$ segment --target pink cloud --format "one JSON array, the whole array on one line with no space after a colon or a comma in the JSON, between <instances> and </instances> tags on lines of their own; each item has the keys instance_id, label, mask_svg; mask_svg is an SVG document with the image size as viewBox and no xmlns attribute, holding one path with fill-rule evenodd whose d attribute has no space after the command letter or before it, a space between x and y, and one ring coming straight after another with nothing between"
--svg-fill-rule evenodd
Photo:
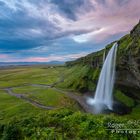
<instances>
[{"instance_id":1,"label":"pink cloud","mask_svg":"<svg viewBox=\"0 0 140 140\"><path fill-rule=\"evenodd\" d=\"M48 58L44 57L31 57L26 59L23 61L30 62L47 62L48 60Z\"/></svg>"},{"instance_id":2,"label":"pink cloud","mask_svg":"<svg viewBox=\"0 0 140 140\"><path fill-rule=\"evenodd\" d=\"M84 4L80 6L79 7L75 12L73 9L73 13L77 16L76 20L72 20L71 18L64 16L65 15L58 11L58 5L56 5L50 1L46 1L46 4L43 3L39 5L34 4L31 2L27 0L20 0L22 1L14 0L12 2L8 0L2 0L9 8L14 10L15 11L19 10L21 6L24 9L28 15L34 18L40 19L51 24L55 27L53 33L46 33L48 32L44 30L48 27L40 28L41 26L37 28L33 28L25 30L19 29L19 33L22 32L22 34L17 34L18 37L27 37L27 38L31 36L34 37L43 37L47 35L52 37L60 37L66 35L70 36L72 35L76 37L78 33L78 39L76 39L72 37L75 41L80 41L80 36L79 34L87 36L86 40L84 41L100 41L104 40L109 37L120 33L127 33L138 21L140 17L140 0L83 0ZM97 29L105 29L101 31L103 32L98 33L97 34ZM75 0L70 0L74 3Z\"/></svg>"},{"instance_id":3,"label":"pink cloud","mask_svg":"<svg viewBox=\"0 0 140 140\"><path fill-rule=\"evenodd\" d=\"M51 55L47 57L31 57L20 59L19 59L12 57L9 58L2 62L20 62L18 61L23 62L43 62L58 61L67 61L73 59L75 59L86 55L90 52L80 52L82 53L73 54L59 55Z\"/></svg>"},{"instance_id":4,"label":"pink cloud","mask_svg":"<svg viewBox=\"0 0 140 140\"><path fill-rule=\"evenodd\" d=\"M8 58L8 55L4 54L0 54L0 59L4 59Z\"/></svg>"},{"instance_id":5,"label":"pink cloud","mask_svg":"<svg viewBox=\"0 0 140 140\"><path fill-rule=\"evenodd\" d=\"M96 42L100 42L110 37L111 36L122 33L126 33L130 31L133 27L136 23L137 24L140 17L140 1L138 0L126 0L122 1L118 0L105 0L105 3L101 3L100 1L96 0L90 0L94 8L92 11L82 14L78 13L79 20L73 23L73 27L74 25L78 27L78 28L87 29L91 28L91 32L89 33L87 33L73 37L73 38L75 41L78 36L78 40L79 42L81 37L81 41L82 43L84 37L85 41L85 42L90 40ZM92 29L96 29L97 28L103 29L98 32ZM81 9L82 10L83 6Z\"/></svg>"},{"instance_id":6,"label":"pink cloud","mask_svg":"<svg viewBox=\"0 0 140 140\"><path fill-rule=\"evenodd\" d=\"M61 55L51 55L47 57L32 57L21 60L23 62L43 62L58 61L66 61L71 59L75 59L86 55L89 53L87 52L83 52L75 54Z\"/></svg>"}]
</instances>

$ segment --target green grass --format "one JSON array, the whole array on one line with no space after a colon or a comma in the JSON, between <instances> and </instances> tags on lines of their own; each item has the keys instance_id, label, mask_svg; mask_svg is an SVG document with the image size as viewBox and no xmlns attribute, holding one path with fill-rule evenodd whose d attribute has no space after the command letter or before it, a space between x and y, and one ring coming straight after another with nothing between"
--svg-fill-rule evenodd
<instances>
[{"instance_id":1,"label":"green grass","mask_svg":"<svg viewBox=\"0 0 140 140\"><path fill-rule=\"evenodd\" d=\"M8 122L8 120L13 119L11 118L17 117L21 119L27 117L32 116L32 117L37 115L39 113L46 112L47 110L42 109L35 106L21 99L19 99L8 94L5 91L1 90L0 91L0 123L4 122ZM61 93L59 93L50 89L46 90L45 89L43 90L39 89L35 94L30 93L27 97L28 97L43 104L44 105L49 106L53 106L57 108L55 109L64 108L69 108L75 111L80 110L80 108L75 101L72 100L68 98Z\"/></svg>"},{"instance_id":2,"label":"green grass","mask_svg":"<svg viewBox=\"0 0 140 140\"><path fill-rule=\"evenodd\" d=\"M131 98L127 96L123 93L121 91L117 90L115 93L115 98L119 101L123 103L129 107L135 106L134 105L134 100Z\"/></svg>"},{"instance_id":3,"label":"green grass","mask_svg":"<svg viewBox=\"0 0 140 140\"><path fill-rule=\"evenodd\" d=\"M48 88L48 89L40 87L24 86L25 87L13 88L13 92L17 93L18 94L23 94L27 96L27 97L37 101L43 104L44 105L48 106L61 107L59 108L65 107L74 108L72 109L76 110L78 106L74 100L70 99L64 94L60 92L56 91L53 89Z\"/></svg>"},{"instance_id":4,"label":"green grass","mask_svg":"<svg viewBox=\"0 0 140 140\"><path fill-rule=\"evenodd\" d=\"M97 69L92 69L88 66L86 65L84 66L80 65L76 65L78 66L70 67L64 72L64 82L57 85L58 87L63 88L74 90L84 91L85 90L92 90L92 92L95 88L95 83L93 81L97 78L99 74L99 70Z\"/></svg>"},{"instance_id":5,"label":"green grass","mask_svg":"<svg viewBox=\"0 0 140 140\"><path fill-rule=\"evenodd\" d=\"M11 90L17 94L25 94L26 95L31 94L35 94L39 92L40 90L41 88L42 90L42 87L32 86L29 85L25 86L17 87L11 88L13 89ZM45 89L47 89L46 87ZM44 89L44 88L43 87L43 89Z\"/></svg>"},{"instance_id":6,"label":"green grass","mask_svg":"<svg viewBox=\"0 0 140 140\"><path fill-rule=\"evenodd\" d=\"M20 117L21 119L28 116L34 116L38 114L38 113L45 112L45 110L43 110L32 105L23 100L19 99L18 99L15 97L9 95L4 91L0 90L0 123L4 121L4 122L8 122L11 119L15 117Z\"/></svg>"},{"instance_id":7,"label":"green grass","mask_svg":"<svg viewBox=\"0 0 140 140\"><path fill-rule=\"evenodd\" d=\"M139 119L140 115L140 104L138 105L134 108L133 109L130 115L131 116L134 118Z\"/></svg>"},{"instance_id":8,"label":"green grass","mask_svg":"<svg viewBox=\"0 0 140 140\"><path fill-rule=\"evenodd\" d=\"M108 122L125 123L132 119L139 119L140 109L139 105L132 109L131 114L120 116L114 114L104 115L95 115L78 111L81 109L76 102L70 99L63 93L59 92L52 88L36 87L29 85L32 84L52 84L57 81L61 78L62 74L64 75L64 82L56 86L68 89L73 88L74 91L78 85L80 87L88 86L95 87L94 83L92 81L96 80L99 74L99 70L97 69L91 71L88 66L77 66L70 68L58 67L54 68L34 67L23 67L11 69L0 70L0 88L12 87L13 92L18 94L22 94L27 97L36 101L43 104L43 105L56 107L56 109L50 111L39 108L21 99L19 99L8 94L4 90L0 89L0 139L5 137L6 138L18 135L31 140L42 139L46 139L49 135L53 140L53 135L57 135L59 138L61 140L63 132L66 139L87 139L91 140L94 138L99 137L100 139L103 137L109 139L114 139L114 140L122 138L127 139L129 136L121 134L112 134L106 130L109 128L106 125ZM116 98L124 103L131 108L134 104L134 101L119 91L116 91L115 96ZM86 79L91 82L84 83L82 79ZM138 136L130 135L133 137L140 137ZM71 86L71 80L74 84ZM21 87L15 87L19 85ZM23 133L18 133L21 131Z\"/></svg>"},{"instance_id":9,"label":"green grass","mask_svg":"<svg viewBox=\"0 0 140 140\"><path fill-rule=\"evenodd\" d=\"M26 84L52 84L60 79L61 75L65 68L61 67L53 68L49 67L43 68L45 67L26 67L24 68L20 67L22 68L17 68L5 70L0 70L0 86L1 88L6 87L16 86Z\"/></svg>"},{"instance_id":10,"label":"green grass","mask_svg":"<svg viewBox=\"0 0 140 140\"><path fill-rule=\"evenodd\" d=\"M29 98L34 100L47 106L52 106L56 108L70 108L76 111L76 110L80 110L79 106L76 102L69 98L65 95L52 89L46 89L48 88L30 86L30 84L44 84L49 85L60 80L62 72L67 68L61 67L52 67L54 68L48 67L38 66L36 67L18 67L10 69L1 69L0 72L0 88L2 89L8 87L12 87L13 92L14 92L18 94L23 94L27 96ZM23 118L29 116L34 116L42 112L46 112L46 110L41 109L21 99L17 99L16 97L11 96L3 90L0 90L0 122L6 121L4 122L6 122L14 117L18 117L22 119Z\"/></svg>"},{"instance_id":11,"label":"green grass","mask_svg":"<svg viewBox=\"0 0 140 140\"><path fill-rule=\"evenodd\" d=\"M55 139L54 136L59 140L65 139L66 140L92 140L97 139L102 140L129 140L129 139L133 140L137 140L140 138L140 134L139 133L135 134L132 133L131 130L127 133L117 133L113 133L110 129L114 130L118 128L123 129L140 129L140 125L137 124L140 122L136 122L136 120L124 118L112 115L95 115L78 112L74 112L71 110L65 109L61 109L59 110L49 111L45 113L41 113L33 117L28 117L21 120L21 119L17 118L13 120L11 120L11 122L7 124L0 125L0 138L2 138L5 140L16 140L44 140L48 139L53 140ZM112 125L107 125L110 124Z\"/></svg>"}]
</instances>

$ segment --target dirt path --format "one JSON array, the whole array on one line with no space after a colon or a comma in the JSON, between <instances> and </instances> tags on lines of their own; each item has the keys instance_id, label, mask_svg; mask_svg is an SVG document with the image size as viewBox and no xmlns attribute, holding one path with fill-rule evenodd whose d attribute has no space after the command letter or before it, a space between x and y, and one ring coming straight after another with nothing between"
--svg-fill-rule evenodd
<instances>
[{"instance_id":1,"label":"dirt path","mask_svg":"<svg viewBox=\"0 0 140 140\"><path fill-rule=\"evenodd\" d=\"M86 101L87 101L87 97L85 95L81 95L74 92L65 91L61 89L59 89L55 87L54 86L59 83L63 82L63 80L64 80L62 76L61 76L59 80L54 83L49 85L41 84L28 84L21 86L23 85L15 86L17 87L16 88L26 86L40 87L43 88L50 88L61 93L66 95L68 97L76 101L81 107L85 112L89 112L89 113L93 112L92 107L89 106ZM15 87L8 87L10 88L6 88L2 89L5 90L9 95L14 96L18 98L22 99L30 103L31 104L40 108L48 110L55 109L55 107L49 106L45 106L37 101L35 101L22 94L17 94L12 91L13 88L15 88Z\"/></svg>"},{"instance_id":2,"label":"dirt path","mask_svg":"<svg viewBox=\"0 0 140 140\"><path fill-rule=\"evenodd\" d=\"M50 88L63 94L64 94L70 98L76 101L77 103L78 101L78 104L82 107L85 112L91 112L89 113L93 112L92 108L88 105L86 101L87 101L87 96L78 94L74 92L70 92L62 90L63 89L59 89L57 88L52 86L52 85L38 84L30 84L31 86L38 87L46 88Z\"/></svg>"},{"instance_id":3,"label":"dirt path","mask_svg":"<svg viewBox=\"0 0 140 140\"><path fill-rule=\"evenodd\" d=\"M50 106L45 106L42 104L29 98L22 94L17 94L12 91L12 88L6 88L4 89L9 95L14 96L18 98L22 99L28 102L33 105L46 110L50 110L55 109L54 107Z\"/></svg>"}]
</instances>

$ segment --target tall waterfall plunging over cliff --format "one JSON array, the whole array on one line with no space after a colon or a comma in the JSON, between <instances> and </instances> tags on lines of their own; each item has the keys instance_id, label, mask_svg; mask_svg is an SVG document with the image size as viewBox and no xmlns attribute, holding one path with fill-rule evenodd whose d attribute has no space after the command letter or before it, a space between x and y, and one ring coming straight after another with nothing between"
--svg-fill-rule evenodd
<instances>
[{"instance_id":1,"label":"tall waterfall plunging over cliff","mask_svg":"<svg viewBox=\"0 0 140 140\"><path fill-rule=\"evenodd\" d=\"M116 56L117 48L118 44L116 43L114 43L114 44L108 53L108 54L103 65L98 82L94 98L89 98L88 101L89 104L94 106L94 111L95 113L99 113L105 108L110 109L108 110L112 110L113 108L113 99L112 94L114 85L115 77L115 72L116 60Z\"/></svg>"}]
</instances>

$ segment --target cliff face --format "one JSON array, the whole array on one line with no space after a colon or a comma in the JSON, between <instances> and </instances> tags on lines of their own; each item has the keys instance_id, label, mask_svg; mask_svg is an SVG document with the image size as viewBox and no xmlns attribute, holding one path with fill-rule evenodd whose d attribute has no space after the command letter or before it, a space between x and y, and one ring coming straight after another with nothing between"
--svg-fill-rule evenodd
<instances>
[{"instance_id":1,"label":"cliff face","mask_svg":"<svg viewBox=\"0 0 140 140\"><path fill-rule=\"evenodd\" d=\"M140 98L140 62L140 23L138 23L133 29L130 33L131 34L127 35L119 40L118 42L119 46L118 53L117 66L117 70L116 83L119 88L124 92L130 96L137 97L135 98Z\"/></svg>"},{"instance_id":2,"label":"cliff face","mask_svg":"<svg viewBox=\"0 0 140 140\"><path fill-rule=\"evenodd\" d=\"M116 70L116 81L115 86L117 90L119 90L129 97L130 97L136 100L140 100L140 21L132 30L129 34L123 37L119 40L117 41L118 43L117 59ZM78 59L74 61L68 62L65 64L70 68L77 65L83 66L87 66L94 72L89 74L94 74L96 70L97 69L101 69L103 62L104 56L107 55L107 54L109 50L112 46L114 42L112 42L112 43L106 46L105 49L102 50L98 52L92 53L84 57ZM97 78L87 78L84 80L90 81L90 80L94 82L96 86L96 84L98 79L98 76L94 76ZM89 90L88 87L87 90Z\"/></svg>"}]
</instances>

